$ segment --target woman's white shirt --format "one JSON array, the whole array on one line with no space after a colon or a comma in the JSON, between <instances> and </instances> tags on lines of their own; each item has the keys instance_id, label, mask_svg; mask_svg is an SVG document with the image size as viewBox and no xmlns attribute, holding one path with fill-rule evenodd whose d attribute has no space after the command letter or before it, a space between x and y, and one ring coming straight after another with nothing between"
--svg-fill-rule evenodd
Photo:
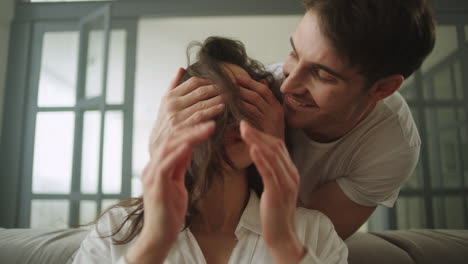
<instances>
[{"instance_id":1,"label":"woman's white shirt","mask_svg":"<svg viewBox=\"0 0 468 264\"><path fill-rule=\"evenodd\" d=\"M300 241L307 249L307 254L300 263L347 263L348 250L346 245L337 234L331 221L323 214L318 211L299 208L296 211L296 228ZM125 257L126 253L135 243L136 238L124 245L114 245L110 237L101 238L96 229L97 228L101 234L105 235L119 227L123 220L131 209L117 208L109 211L99 222L88 235L82 243L79 250L74 258L73 264L126 263ZM241 263L273 263L272 257L267 246L262 238L260 216L260 201L256 193L252 191L247 205L236 228L235 235L238 241L231 254L228 264ZM188 228L179 233L178 239L169 252L164 263L190 264L197 263L202 264L206 263L204 256L195 238ZM128 222L117 235L117 238L121 238L129 228Z\"/></svg>"}]
</instances>

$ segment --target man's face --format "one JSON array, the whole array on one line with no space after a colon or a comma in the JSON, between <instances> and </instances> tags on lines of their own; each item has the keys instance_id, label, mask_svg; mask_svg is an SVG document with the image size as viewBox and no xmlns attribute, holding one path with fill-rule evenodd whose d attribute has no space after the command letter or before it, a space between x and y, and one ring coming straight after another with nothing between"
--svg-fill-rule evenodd
<instances>
[{"instance_id":1,"label":"man's face","mask_svg":"<svg viewBox=\"0 0 468 264\"><path fill-rule=\"evenodd\" d=\"M343 135L359 122L368 110L372 103L367 95L365 78L355 69L348 67L344 61L337 54L320 31L316 13L310 9L305 15L291 38L292 50L287 59L283 69L286 79L281 87L281 92L285 95L284 99L286 119L289 126L297 128L303 128L308 135L324 141L333 139L333 135Z\"/></svg>"}]
</instances>

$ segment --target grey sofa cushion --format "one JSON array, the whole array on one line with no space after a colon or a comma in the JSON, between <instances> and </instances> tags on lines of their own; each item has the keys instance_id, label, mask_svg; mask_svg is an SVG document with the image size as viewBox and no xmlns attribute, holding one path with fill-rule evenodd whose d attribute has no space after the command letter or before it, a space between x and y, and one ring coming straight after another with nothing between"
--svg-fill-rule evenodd
<instances>
[{"instance_id":1,"label":"grey sofa cushion","mask_svg":"<svg viewBox=\"0 0 468 264\"><path fill-rule=\"evenodd\" d=\"M356 263L363 264L414 264L415 263L409 254L397 246L374 234L358 232L353 235L345 241L349 249L348 263L352 264Z\"/></svg>"},{"instance_id":2,"label":"grey sofa cushion","mask_svg":"<svg viewBox=\"0 0 468 264\"><path fill-rule=\"evenodd\" d=\"M52 264L59 263L66 263L78 248L88 231L83 229L6 229L0 228L0 262L5 264L28 263L34 264L39 263L48 263Z\"/></svg>"},{"instance_id":3,"label":"grey sofa cushion","mask_svg":"<svg viewBox=\"0 0 468 264\"><path fill-rule=\"evenodd\" d=\"M398 247L409 254L416 263L433 264L447 263L454 264L460 263L461 264L468 263L468 230L404 230L400 231L396 231L376 233L374 234Z\"/></svg>"}]
</instances>

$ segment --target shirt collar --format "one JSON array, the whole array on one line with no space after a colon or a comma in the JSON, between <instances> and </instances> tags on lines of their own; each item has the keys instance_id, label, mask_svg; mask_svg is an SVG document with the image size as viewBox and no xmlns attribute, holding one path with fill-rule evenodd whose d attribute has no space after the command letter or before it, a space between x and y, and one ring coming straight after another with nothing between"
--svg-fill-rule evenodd
<instances>
[{"instance_id":1,"label":"shirt collar","mask_svg":"<svg viewBox=\"0 0 468 264\"><path fill-rule=\"evenodd\" d=\"M240 220L235 232L237 239L240 239L242 235L245 231L250 231L260 235L262 234L261 230L260 211L260 199L255 191L251 190L248 203L243 212Z\"/></svg>"}]
</instances>

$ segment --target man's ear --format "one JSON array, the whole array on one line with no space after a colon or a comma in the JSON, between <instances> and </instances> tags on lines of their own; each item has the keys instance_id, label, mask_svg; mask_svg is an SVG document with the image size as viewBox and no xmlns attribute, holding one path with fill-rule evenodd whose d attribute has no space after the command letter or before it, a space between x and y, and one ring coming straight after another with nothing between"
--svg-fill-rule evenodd
<instances>
[{"instance_id":1,"label":"man's ear","mask_svg":"<svg viewBox=\"0 0 468 264\"><path fill-rule=\"evenodd\" d=\"M379 80L378 81L374 83L369 92L369 96L372 100L376 102L386 98L387 97L391 95L400 88L404 80L403 76L398 74L394 74L394 75L389 76Z\"/></svg>"}]
</instances>

